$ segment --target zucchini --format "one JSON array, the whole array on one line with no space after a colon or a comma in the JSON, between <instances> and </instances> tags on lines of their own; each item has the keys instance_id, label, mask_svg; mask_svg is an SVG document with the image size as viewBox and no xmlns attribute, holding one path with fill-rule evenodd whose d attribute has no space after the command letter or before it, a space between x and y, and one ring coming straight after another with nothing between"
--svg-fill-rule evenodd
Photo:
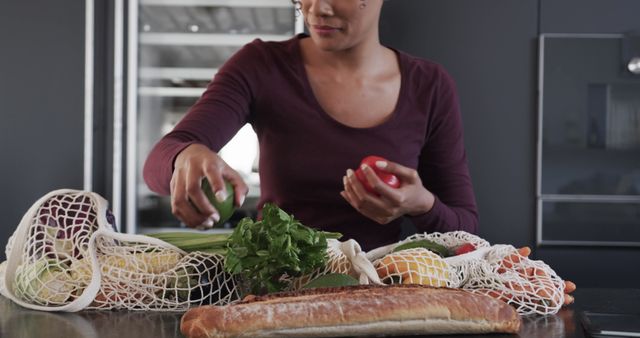
<instances>
[{"instance_id":1,"label":"zucchini","mask_svg":"<svg viewBox=\"0 0 640 338\"><path fill-rule=\"evenodd\" d=\"M444 258L450 256L449 250L444 246L427 239L422 239L401 244L395 247L392 252L396 252L409 249L418 248L424 248L429 250L435 253Z\"/></svg>"}]
</instances>

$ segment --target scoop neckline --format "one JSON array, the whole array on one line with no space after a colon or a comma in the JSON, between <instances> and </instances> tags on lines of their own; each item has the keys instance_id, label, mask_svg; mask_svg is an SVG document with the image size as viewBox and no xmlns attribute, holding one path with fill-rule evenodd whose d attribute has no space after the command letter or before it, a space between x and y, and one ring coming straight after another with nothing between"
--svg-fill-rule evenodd
<instances>
[{"instance_id":1,"label":"scoop neckline","mask_svg":"<svg viewBox=\"0 0 640 338\"><path fill-rule=\"evenodd\" d=\"M395 53L400 70L401 81L400 82L400 87L395 105L389 117L381 123L370 127L356 127L348 125L337 120L326 111L320 103L311 86L305 66L302 53L301 40L305 38L311 38L307 35L302 33L296 36L295 51L297 55L297 66L302 75L302 80L305 90L310 98L315 109L322 118L342 128L360 131L374 130L384 128L394 123L400 110L402 102L405 102L402 98L406 89L406 77L404 69L405 65L402 59L402 54L397 50L391 47L382 45Z\"/></svg>"}]
</instances>

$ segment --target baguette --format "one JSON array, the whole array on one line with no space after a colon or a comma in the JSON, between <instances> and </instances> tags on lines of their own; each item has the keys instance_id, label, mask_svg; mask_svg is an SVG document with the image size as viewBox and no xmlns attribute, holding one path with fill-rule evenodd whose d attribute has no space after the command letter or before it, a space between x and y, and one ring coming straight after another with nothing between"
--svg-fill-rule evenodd
<instances>
[{"instance_id":1,"label":"baguette","mask_svg":"<svg viewBox=\"0 0 640 338\"><path fill-rule=\"evenodd\" d=\"M519 330L521 320L516 311L505 303L487 296L460 290L411 285L378 286L360 285L349 287L315 289L281 293L264 296L250 296L235 304L224 306L203 306L189 310L181 319L181 332L189 338L209 337L322 337L389 335L484 333L496 332L515 333Z\"/></svg>"}]
</instances>

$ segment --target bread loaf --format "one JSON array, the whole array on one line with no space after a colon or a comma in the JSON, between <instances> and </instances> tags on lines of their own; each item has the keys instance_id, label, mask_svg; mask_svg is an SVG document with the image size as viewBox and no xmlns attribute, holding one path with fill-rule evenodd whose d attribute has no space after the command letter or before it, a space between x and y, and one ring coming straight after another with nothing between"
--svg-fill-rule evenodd
<instances>
[{"instance_id":1,"label":"bread loaf","mask_svg":"<svg viewBox=\"0 0 640 338\"><path fill-rule=\"evenodd\" d=\"M517 333L521 319L514 309L505 303L487 296L454 289L434 288L416 285L376 286L361 286L315 289L247 298L241 302L225 306L205 306L189 310L181 319L181 332L188 337L328 337L386 335L484 333L494 332Z\"/></svg>"}]
</instances>

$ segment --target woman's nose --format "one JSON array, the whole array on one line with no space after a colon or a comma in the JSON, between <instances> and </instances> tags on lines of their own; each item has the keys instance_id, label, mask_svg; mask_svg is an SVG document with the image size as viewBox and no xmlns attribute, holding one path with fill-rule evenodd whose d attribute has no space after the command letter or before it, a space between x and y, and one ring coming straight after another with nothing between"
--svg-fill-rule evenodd
<instances>
[{"instance_id":1,"label":"woman's nose","mask_svg":"<svg viewBox=\"0 0 640 338\"><path fill-rule=\"evenodd\" d=\"M331 3L331 1L325 0L310 0L310 5L308 10L309 14L315 15L318 16L329 16L333 15L333 11ZM344 0L338 0L341 1L346 1Z\"/></svg>"}]
</instances>

